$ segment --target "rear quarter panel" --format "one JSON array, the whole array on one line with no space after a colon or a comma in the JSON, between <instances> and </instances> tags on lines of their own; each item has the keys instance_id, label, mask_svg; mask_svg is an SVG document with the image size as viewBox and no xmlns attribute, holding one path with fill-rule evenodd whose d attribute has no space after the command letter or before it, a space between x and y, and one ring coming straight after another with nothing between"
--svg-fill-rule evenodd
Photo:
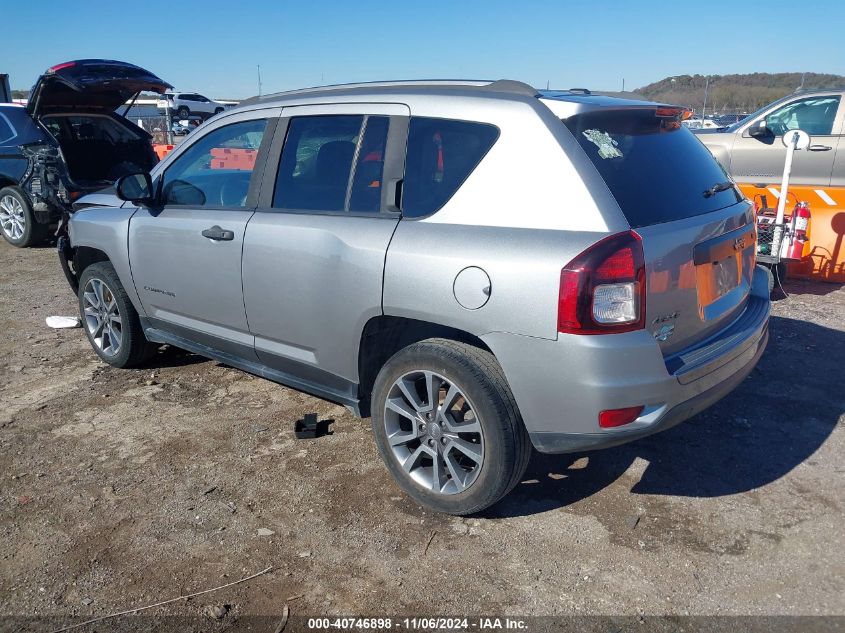
<instances>
[{"instance_id":1,"label":"rear quarter panel","mask_svg":"<svg viewBox=\"0 0 845 633\"><path fill-rule=\"evenodd\" d=\"M11 184L18 185L23 177L27 170L28 162L20 153L16 147L0 146L0 187L6 186Z\"/></svg>"},{"instance_id":2,"label":"rear quarter panel","mask_svg":"<svg viewBox=\"0 0 845 633\"><path fill-rule=\"evenodd\" d=\"M461 102L417 100L410 104L411 115L470 120L494 124L500 129L499 138L474 171L438 212L421 219L401 219L387 253L384 288L384 312L458 328L479 336L491 332L506 332L549 339L557 338L557 307L561 269L582 250L609 233L625 230L629 227L603 181L562 121L536 98L517 99L473 101L471 108ZM490 279L490 298L483 307L473 310L466 309L456 300L454 287L457 274L469 266L483 269Z\"/></svg>"},{"instance_id":3,"label":"rear quarter panel","mask_svg":"<svg viewBox=\"0 0 845 633\"><path fill-rule=\"evenodd\" d=\"M29 116L24 109L14 106L0 107L0 112L8 121L16 132L15 136L0 143L0 186L5 186L9 184L19 184L26 174L29 162L20 149L19 145L36 141L51 142L44 133Z\"/></svg>"},{"instance_id":4,"label":"rear quarter panel","mask_svg":"<svg viewBox=\"0 0 845 633\"><path fill-rule=\"evenodd\" d=\"M550 339L556 338L557 308L561 268L579 252L602 237L602 233L550 231L495 227L484 227L401 220L397 228L387 254L384 287L384 311L387 315L407 317L457 328L479 336L492 332L506 332ZM490 280L490 294L487 303L479 309L466 309L456 300L454 288L456 278L463 269L475 266L485 271Z\"/></svg>"}]
</instances>

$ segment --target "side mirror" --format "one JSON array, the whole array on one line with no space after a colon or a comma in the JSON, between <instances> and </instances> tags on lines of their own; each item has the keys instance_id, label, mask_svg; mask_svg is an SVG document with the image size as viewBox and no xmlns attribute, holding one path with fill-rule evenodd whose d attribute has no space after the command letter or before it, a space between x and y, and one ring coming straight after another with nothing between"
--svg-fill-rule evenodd
<instances>
[{"instance_id":1,"label":"side mirror","mask_svg":"<svg viewBox=\"0 0 845 633\"><path fill-rule=\"evenodd\" d=\"M122 200L132 202L140 205L151 206L154 202L153 188L150 175L147 172L128 175L121 177L115 182L115 188L117 197Z\"/></svg>"},{"instance_id":2,"label":"side mirror","mask_svg":"<svg viewBox=\"0 0 845 633\"><path fill-rule=\"evenodd\" d=\"M772 134L767 126L766 121L767 120L763 119L751 125L748 129L748 133L750 137L757 138L763 138L767 137Z\"/></svg>"}]
</instances>

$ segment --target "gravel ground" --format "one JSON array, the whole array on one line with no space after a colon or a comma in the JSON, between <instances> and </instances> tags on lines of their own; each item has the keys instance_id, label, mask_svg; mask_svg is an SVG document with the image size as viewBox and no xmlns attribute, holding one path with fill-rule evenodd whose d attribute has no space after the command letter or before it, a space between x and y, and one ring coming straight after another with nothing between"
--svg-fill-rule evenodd
<instances>
[{"instance_id":1,"label":"gravel ground","mask_svg":"<svg viewBox=\"0 0 845 633\"><path fill-rule=\"evenodd\" d=\"M367 421L355 419L345 409L187 353L165 349L144 369L118 371L96 360L81 329L52 331L43 322L49 314L76 314L76 301L64 280L52 248L19 250L0 242L0 494L0 615L92 618L232 582L272 566L274 570L250 581L149 612L196 617L222 629L250 615L278 616L286 603L292 614L445 615L845 615L845 525L843 511L845 428L845 287L797 282L785 286L791 297L775 302L769 347L759 367L733 394L706 412L670 431L621 447L582 455L534 457L524 480L508 498L483 516L463 520L426 512L401 494L378 459ZM312 440L295 440L292 423L310 411L332 421L333 435Z\"/></svg>"}]
</instances>

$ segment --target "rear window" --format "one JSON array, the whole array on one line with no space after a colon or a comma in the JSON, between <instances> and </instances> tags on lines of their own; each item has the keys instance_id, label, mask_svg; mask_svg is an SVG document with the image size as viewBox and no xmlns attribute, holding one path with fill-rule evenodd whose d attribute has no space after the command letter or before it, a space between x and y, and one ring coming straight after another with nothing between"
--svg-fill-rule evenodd
<instances>
[{"instance_id":1,"label":"rear window","mask_svg":"<svg viewBox=\"0 0 845 633\"><path fill-rule=\"evenodd\" d=\"M12 127L11 124L3 113L0 113L0 144L10 140L16 136L16 133Z\"/></svg>"},{"instance_id":2,"label":"rear window","mask_svg":"<svg viewBox=\"0 0 845 633\"><path fill-rule=\"evenodd\" d=\"M402 213L404 217L418 217L428 215L436 211L448 201L475 168L497 139L499 134L498 127L482 123L412 116L409 127L405 175L402 197Z\"/></svg>"},{"instance_id":3,"label":"rear window","mask_svg":"<svg viewBox=\"0 0 845 633\"><path fill-rule=\"evenodd\" d=\"M564 122L600 173L632 228L672 221L712 212L739 202L742 198L733 187L719 192L712 189L715 185L729 181L728 175L706 148L692 133L675 120L656 117L654 110L618 110L585 113L568 118Z\"/></svg>"}]
</instances>

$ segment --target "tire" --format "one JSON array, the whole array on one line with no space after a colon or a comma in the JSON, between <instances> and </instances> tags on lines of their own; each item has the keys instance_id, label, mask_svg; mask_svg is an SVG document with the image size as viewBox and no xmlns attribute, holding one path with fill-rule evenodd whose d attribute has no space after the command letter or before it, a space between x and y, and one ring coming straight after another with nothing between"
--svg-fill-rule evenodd
<instances>
[{"instance_id":1,"label":"tire","mask_svg":"<svg viewBox=\"0 0 845 633\"><path fill-rule=\"evenodd\" d=\"M31 246L40 243L46 238L48 231L48 226L37 222L28 197L19 187L10 186L0 189L0 232L7 241L14 246L22 248Z\"/></svg>"},{"instance_id":2,"label":"tire","mask_svg":"<svg viewBox=\"0 0 845 633\"><path fill-rule=\"evenodd\" d=\"M134 367L144 362L154 353L156 346L148 342L143 333L137 313L110 262L98 262L86 267L80 278L78 294L79 306L83 327L94 351L105 362L115 367L124 368ZM100 326L105 320L105 327Z\"/></svg>"},{"instance_id":3,"label":"tire","mask_svg":"<svg viewBox=\"0 0 845 633\"><path fill-rule=\"evenodd\" d=\"M772 267L772 272L774 276L774 283L779 289L787 279L787 266L785 262L780 262Z\"/></svg>"},{"instance_id":4,"label":"tire","mask_svg":"<svg viewBox=\"0 0 845 633\"><path fill-rule=\"evenodd\" d=\"M224 109L219 107L214 110L214 115L216 115L221 113L225 110Z\"/></svg>"},{"instance_id":5,"label":"tire","mask_svg":"<svg viewBox=\"0 0 845 633\"><path fill-rule=\"evenodd\" d=\"M764 266L767 272L768 278L768 288L770 298L774 293L776 287L780 288L786 279L787 273L787 268L784 262Z\"/></svg>"},{"instance_id":6,"label":"tire","mask_svg":"<svg viewBox=\"0 0 845 633\"><path fill-rule=\"evenodd\" d=\"M397 352L380 371L374 385L372 407L372 426L378 449L388 469L404 491L420 504L438 512L456 515L475 514L493 505L513 489L524 473L532 452L531 444L514 399L500 366L491 353L467 344L443 339L429 339L411 345ZM432 392L437 394L438 411L428 418ZM432 386L443 380L434 391L428 383L430 375Z\"/></svg>"},{"instance_id":7,"label":"tire","mask_svg":"<svg viewBox=\"0 0 845 633\"><path fill-rule=\"evenodd\" d=\"M771 297L775 285L775 281L773 271L771 267L767 266L761 266L766 272L767 276L768 288L769 296Z\"/></svg>"},{"instance_id":8,"label":"tire","mask_svg":"<svg viewBox=\"0 0 845 633\"><path fill-rule=\"evenodd\" d=\"M180 106L177 110L177 115L180 120L185 119L190 116L190 110L188 107L184 106Z\"/></svg>"}]
</instances>

